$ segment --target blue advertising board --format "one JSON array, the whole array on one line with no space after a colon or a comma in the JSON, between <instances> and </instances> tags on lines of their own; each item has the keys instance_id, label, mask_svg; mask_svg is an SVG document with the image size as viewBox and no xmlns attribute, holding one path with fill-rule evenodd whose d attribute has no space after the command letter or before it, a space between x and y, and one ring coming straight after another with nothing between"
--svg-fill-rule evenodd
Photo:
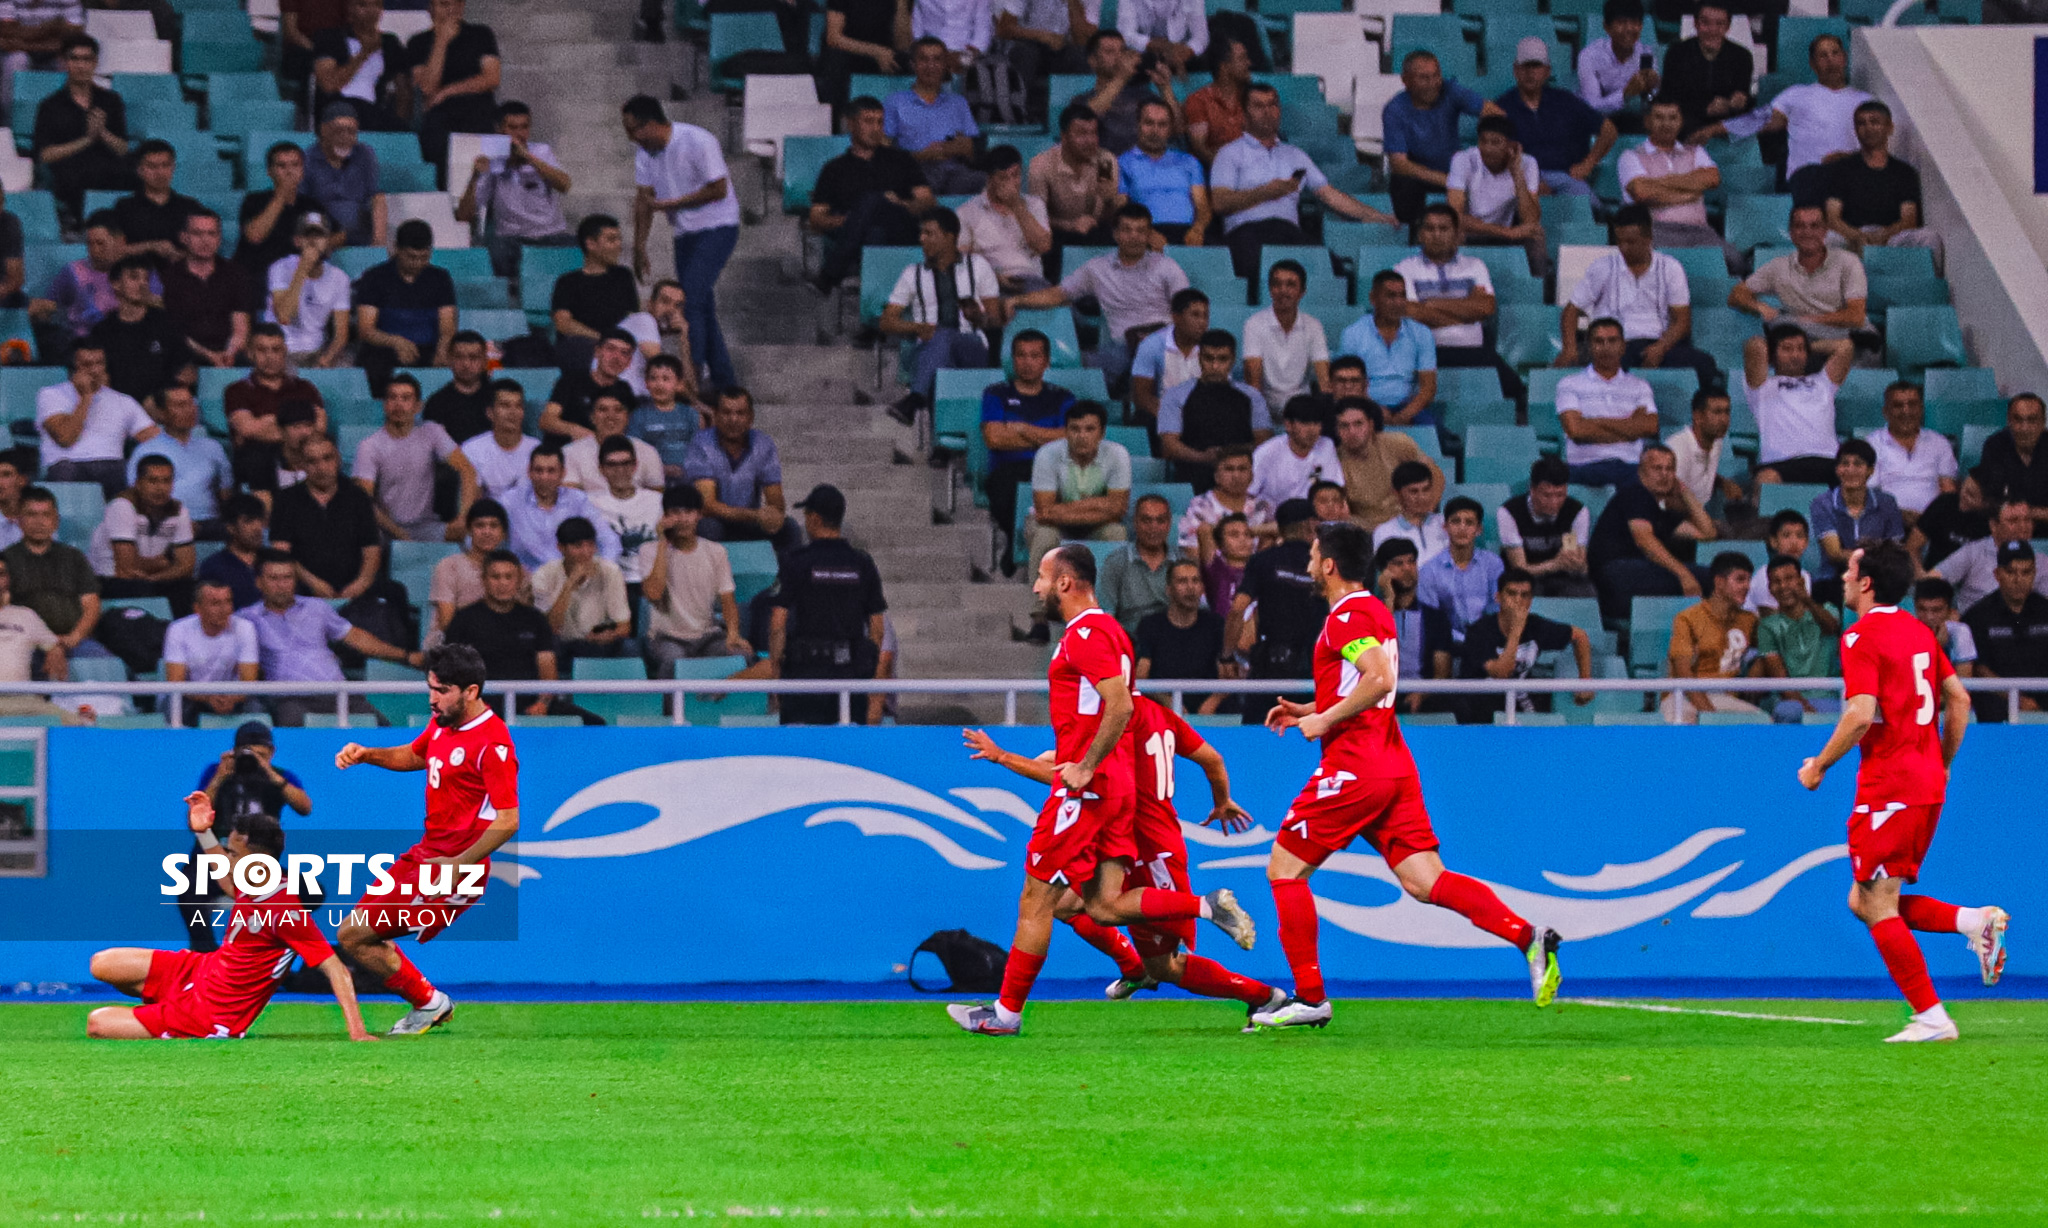
<instances>
[{"instance_id":1,"label":"blue advertising board","mask_svg":"<svg viewBox=\"0 0 2048 1228\"><path fill-rule=\"evenodd\" d=\"M1011 937L1025 844L1043 789L965 753L957 730L942 728L535 730L520 732L522 837L495 860L484 902L418 956L439 982L575 985L890 981L930 932L961 926L1002 945ZM1703 729L1417 729L1409 732L1447 863L1495 885L1508 905L1567 936L1570 974L1584 978L1846 978L1881 974L1863 928L1847 914L1843 822L1852 799L1853 763L1845 763L1817 795L1799 788L1793 773L1825 731L1790 726ZM49 876L0 880L0 983L84 980L88 952L115 943L183 945L176 909L159 894L163 857L188 847L180 798L229 738L228 733L51 730ZM1362 844L1335 857L1315 878L1326 973L1345 980L1512 982L1522 961L1459 917L1406 898L1385 865ZM2041 790L2015 787L2012 763L2042 763L2048 729L1973 728L1922 883L1935 896L2038 915L2038 867L2048 862ZM1257 827L1238 836L1186 825L1195 889L1231 886L1256 917L1263 940L1246 954L1205 929L1203 947L1248 974L1285 978L1263 863L1288 804L1316 763L1312 747L1259 730L1207 729ZM279 730L276 762L303 776L316 810L287 822L291 851L401 852L421 823L423 778L331 764L343 741L397 742L403 731ZM1108 976L1101 955L1061 933L1046 970L1049 978ZM1190 820L1207 814L1210 794L1199 768L1182 760L1177 801ZM1937 976L1974 970L1960 939L1925 938ZM1051 746L1046 728L992 729L1004 745L1030 755ZM2048 974L2041 946L2020 945L2011 973Z\"/></svg>"}]
</instances>

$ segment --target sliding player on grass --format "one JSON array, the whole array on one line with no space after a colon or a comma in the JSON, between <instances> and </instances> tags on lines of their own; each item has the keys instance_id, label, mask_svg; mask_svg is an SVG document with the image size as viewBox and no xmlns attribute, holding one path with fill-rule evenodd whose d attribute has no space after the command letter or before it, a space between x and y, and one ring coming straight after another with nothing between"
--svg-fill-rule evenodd
<instances>
[{"instance_id":1,"label":"sliding player on grass","mask_svg":"<svg viewBox=\"0 0 2048 1228\"><path fill-rule=\"evenodd\" d=\"M1268 875L1279 915L1280 939L1296 981L1295 996L1278 1008L1253 1014L1258 1026L1326 1026L1332 1016L1317 957L1317 913L1307 878L1331 855L1361 836L1391 867L1404 890L1419 900L1460 913L1478 927L1522 949L1528 959L1534 999L1540 1007L1553 1001L1560 979L1556 951L1561 939L1555 931L1533 926L1505 906L1486 883L1445 869L1423 800L1417 768L1399 729L1394 705L1400 658L1393 618L1383 603L1364 588L1372 553L1371 536L1352 523L1322 525L1310 552L1309 571L1331 609L1313 652L1314 704L1282 700L1267 714L1266 727L1283 734L1289 727L1322 744L1321 765L1288 811L1269 858Z\"/></svg>"},{"instance_id":2,"label":"sliding player on grass","mask_svg":"<svg viewBox=\"0 0 2048 1228\"><path fill-rule=\"evenodd\" d=\"M1915 568L1910 554L1896 542L1866 541L1852 553L1843 575L1845 599L1859 617L1842 637L1843 714L1820 754L1802 762L1797 778L1807 790L1819 789L1827 771L1854 747L1861 748L1854 808L1847 825L1853 879L1848 908L1867 925L1892 978L1914 1011L1906 1027L1888 1042L1953 1041L1960 1034L1934 989L1913 930L1963 934L1978 957L1983 984L1996 984L2004 968L2007 914L1996 906L1961 908L1926 896L1902 894L1902 885L1915 882L1940 817L1950 768L1964 738L1971 707L1969 696L1931 632L1915 616L1897 608L1913 583ZM1937 706L1944 723L1937 731Z\"/></svg>"},{"instance_id":3,"label":"sliding player on grass","mask_svg":"<svg viewBox=\"0 0 2048 1228\"><path fill-rule=\"evenodd\" d=\"M295 955L325 975L340 1005L350 1040L374 1040L363 1024L350 973L319 931L305 905L288 890L281 876L271 890L259 896L237 891L225 942L212 952L115 947L94 953L90 966L92 976L144 1002L139 1006L108 1006L95 1009L88 1017L88 1036L109 1039L241 1038L277 990ZM282 862L285 837L276 817L261 814L242 816L224 843L213 835L214 806L206 792L188 794L188 823L205 853L225 853L230 874L251 854L262 853Z\"/></svg>"},{"instance_id":4,"label":"sliding player on grass","mask_svg":"<svg viewBox=\"0 0 2048 1228\"><path fill-rule=\"evenodd\" d=\"M507 725L480 699L486 673L481 656L469 645L444 644L427 652L424 662L433 720L409 745L374 749L350 742L335 756L337 770L363 763L393 771L427 773L424 837L389 867L397 889L382 896L366 895L339 930L337 939L350 960L378 977L413 1008L390 1029L393 1036L419 1035L448 1021L454 1006L396 947L395 940L410 933L421 944L435 937L482 896L491 854L516 833L518 824L517 759Z\"/></svg>"},{"instance_id":5,"label":"sliding player on grass","mask_svg":"<svg viewBox=\"0 0 2048 1228\"><path fill-rule=\"evenodd\" d=\"M1210 784L1213 808L1202 823L1232 834L1249 828L1252 818L1232 799L1228 771L1221 755L1182 718L1154 699L1136 695L1128 733L1136 768L1134 837L1137 870L1154 888L1189 892L1187 848L1174 805L1174 758L1183 756L1201 766ZM1255 980L1229 972L1215 961L1193 954L1196 944L1196 920L1132 923L1129 938L1088 918L1079 895L1070 891L1062 896L1055 915L1116 962L1122 975L1105 990L1111 1000L1123 1000L1165 981L1202 996L1237 999L1253 1009L1281 1004L1286 995ZM964 737L974 756L1046 785L1053 784L1052 752L1031 759L1002 749L982 730L965 730Z\"/></svg>"},{"instance_id":6,"label":"sliding player on grass","mask_svg":"<svg viewBox=\"0 0 2048 1228\"><path fill-rule=\"evenodd\" d=\"M1095 556L1078 542L1045 554L1033 590L1049 614L1067 625L1048 668L1050 711L1056 742L1055 782L1029 842L1016 934L1007 959L1000 995L994 1005L949 1004L948 1013L964 1031L1002 1037L1018 1033L1022 1008L1045 961L1058 904L1070 886L1079 893L1090 918L1104 926L1212 919L1249 950L1254 938L1251 920L1226 889L1203 896L1151 886L1124 891L1125 870L1134 857L1134 763L1127 730L1134 706L1130 684L1135 652L1120 625L1095 605Z\"/></svg>"}]
</instances>

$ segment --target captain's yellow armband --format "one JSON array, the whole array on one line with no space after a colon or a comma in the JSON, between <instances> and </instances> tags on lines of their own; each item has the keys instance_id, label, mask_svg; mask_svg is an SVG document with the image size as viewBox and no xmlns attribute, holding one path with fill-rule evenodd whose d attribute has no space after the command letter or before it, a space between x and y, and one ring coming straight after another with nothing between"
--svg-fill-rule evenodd
<instances>
[{"instance_id":1,"label":"captain's yellow armband","mask_svg":"<svg viewBox=\"0 0 2048 1228\"><path fill-rule=\"evenodd\" d=\"M1358 658L1366 652L1379 647L1382 643L1376 637L1365 637L1353 641L1343 647L1340 651L1341 658L1348 663L1355 665Z\"/></svg>"}]
</instances>

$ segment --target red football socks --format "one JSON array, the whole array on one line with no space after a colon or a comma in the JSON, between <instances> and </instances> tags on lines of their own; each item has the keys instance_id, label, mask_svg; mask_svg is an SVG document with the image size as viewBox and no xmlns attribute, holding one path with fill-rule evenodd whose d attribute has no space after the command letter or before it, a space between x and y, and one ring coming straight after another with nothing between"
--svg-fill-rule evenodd
<instances>
[{"instance_id":1,"label":"red football socks","mask_svg":"<svg viewBox=\"0 0 2048 1228\"><path fill-rule=\"evenodd\" d=\"M1939 998L1932 984L1923 955L1906 921L1901 917L1890 917L1870 927L1871 935L1892 977L1915 1013L1926 1011L1939 1003Z\"/></svg>"},{"instance_id":2,"label":"red football socks","mask_svg":"<svg viewBox=\"0 0 2048 1228\"><path fill-rule=\"evenodd\" d=\"M1020 1013L1045 962L1046 954L1027 952L1013 945L1008 954L998 1001L1004 1009L1014 1013Z\"/></svg>"},{"instance_id":3,"label":"red football socks","mask_svg":"<svg viewBox=\"0 0 2048 1228\"><path fill-rule=\"evenodd\" d=\"M1283 879L1270 882L1278 914L1280 940L1295 981L1295 997L1306 1004L1317 1005L1325 1000L1325 989L1318 961L1317 946L1318 919L1311 890L1306 879Z\"/></svg>"},{"instance_id":4,"label":"red football socks","mask_svg":"<svg viewBox=\"0 0 2048 1228\"><path fill-rule=\"evenodd\" d=\"M1459 913L1479 928L1503 939L1526 951L1534 932L1529 923L1507 908L1490 887L1476 879L1445 870L1438 878L1428 898L1430 903Z\"/></svg>"},{"instance_id":5,"label":"red football socks","mask_svg":"<svg viewBox=\"0 0 2048 1228\"><path fill-rule=\"evenodd\" d=\"M1119 930L1103 926L1084 914L1077 914L1066 922L1077 935L1112 959L1125 979L1138 980L1146 975L1143 963L1129 939Z\"/></svg>"},{"instance_id":6,"label":"red football socks","mask_svg":"<svg viewBox=\"0 0 2048 1228\"><path fill-rule=\"evenodd\" d=\"M1248 1004L1263 1005L1271 999L1272 991L1270 987L1250 978L1233 973L1214 961L1200 956L1188 955L1179 985L1190 993L1217 998L1234 999Z\"/></svg>"},{"instance_id":7,"label":"red football socks","mask_svg":"<svg viewBox=\"0 0 2048 1228\"><path fill-rule=\"evenodd\" d=\"M423 1008L430 1002L435 992L434 987L424 976L402 953L397 953L400 965L398 971L385 978L385 987L403 998L414 1008Z\"/></svg>"},{"instance_id":8,"label":"red football socks","mask_svg":"<svg viewBox=\"0 0 2048 1228\"><path fill-rule=\"evenodd\" d=\"M1144 919L1150 921L1176 921L1200 918L1201 897L1192 893L1156 888L1142 888L1140 892L1140 910Z\"/></svg>"},{"instance_id":9,"label":"red football socks","mask_svg":"<svg viewBox=\"0 0 2048 1228\"><path fill-rule=\"evenodd\" d=\"M1910 929L1926 932L1957 933L1959 907L1930 897L1903 894L1898 901L1899 915Z\"/></svg>"}]
</instances>

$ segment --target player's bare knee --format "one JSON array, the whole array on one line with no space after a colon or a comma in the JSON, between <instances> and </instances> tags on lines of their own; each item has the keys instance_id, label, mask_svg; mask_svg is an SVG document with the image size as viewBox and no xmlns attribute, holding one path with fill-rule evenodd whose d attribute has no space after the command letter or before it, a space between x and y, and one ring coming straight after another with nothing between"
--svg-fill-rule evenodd
<instances>
[{"instance_id":1,"label":"player's bare knee","mask_svg":"<svg viewBox=\"0 0 2048 1228\"><path fill-rule=\"evenodd\" d=\"M112 985L118 976L117 967L119 962L112 951L101 951L93 954L89 963L89 973L96 979Z\"/></svg>"},{"instance_id":2,"label":"player's bare knee","mask_svg":"<svg viewBox=\"0 0 2048 1228\"><path fill-rule=\"evenodd\" d=\"M87 1035L91 1038L118 1038L119 1034L118 1024L122 1010L115 1007L102 1007L94 1010L88 1016Z\"/></svg>"}]
</instances>

